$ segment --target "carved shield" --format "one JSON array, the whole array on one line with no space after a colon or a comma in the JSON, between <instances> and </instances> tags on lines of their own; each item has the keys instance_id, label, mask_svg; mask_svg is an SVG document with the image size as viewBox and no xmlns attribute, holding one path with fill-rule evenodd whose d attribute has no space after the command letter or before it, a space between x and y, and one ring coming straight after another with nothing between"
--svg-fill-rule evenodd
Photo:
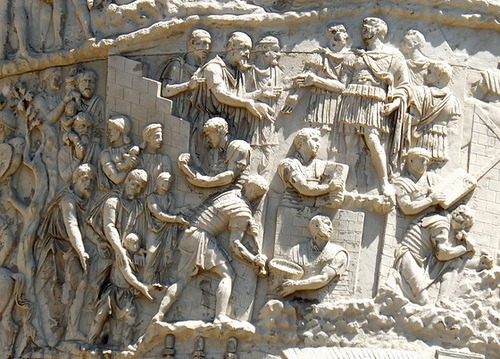
<instances>
[{"instance_id":1,"label":"carved shield","mask_svg":"<svg viewBox=\"0 0 500 359\"><path fill-rule=\"evenodd\" d=\"M12 159L13 153L12 147L8 144L7 143L3 143L1 144L0 145L0 177L1 177L5 174L8 169Z\"/></svg>"}]
</instances>

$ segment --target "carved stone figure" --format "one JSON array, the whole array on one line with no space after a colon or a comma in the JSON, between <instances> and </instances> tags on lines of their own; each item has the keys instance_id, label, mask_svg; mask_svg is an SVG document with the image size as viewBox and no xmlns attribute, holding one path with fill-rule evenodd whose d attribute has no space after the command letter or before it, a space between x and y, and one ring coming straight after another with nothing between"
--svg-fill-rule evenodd
<instances>
[{"instance_id":1,"label":"carved stone figure","mask_svg":"<svg viewBox=\"0 0 500 359\"><path fill-rule=\"evenodd\" d=\"M413 86L420 86L424 85L424 77L427 71L427 66L431 60L423 54L421 49L425 43L425 38L423 34L417 30L409 29L403 37L400 46L402 53L406 56L406 61L409 71L410 84Z\"/></svg>"},{"instance_id":2,"label":"carved stone figure","mask_svg":"<svg viewBox=\"0 0 500 359\"><path fill-rule=\"evenodd\" d=\"M255 47L256 59L249 71L249 80L247 86L252 98L269 105L275 113L278 111L277 107L279 98L283 89L283 81L284 73L278 65L279 58L281 57L281 50L279 40L273 36L266 36L256 43ZM250 133L252 133L250 144L262 152L262 157L256 171L261 174L270 169L273 151L274 147L278 144L274 122L268 121L262 121L255 117L250 118Z\"/></svg>"},{"instance_id":3,"label":"carved stone figure","mask_svg":"<svg viewBox=\"0 0 500 359\"><path fill-rule=\"evenodd\" d=\"M490 103L496 103L500 102L500 61L496 69L491 69L481 72L481 78L474 85L475 93L474 95L481 100Z\"/></svg>"},{"instance_id":4,"label":"carved stone figure","mask_svg":"<svg viewBox=\"0 0 500 359\"><path fill-rule=\"evenodd\" d=\"M283 201L289 205L303 205L308 202L311 206L315 206L316 198L323 195L328 194L330 205L338 207L343 203L344 188L343 177L331 176L325 170L329 167L335 167L336 164L324 161L316 158L319 149L320 141L320 134L319 130L311 128L304 128L297 133L294 140L295 154L295 158L287 158L280 163L278 167L278 172L285 185L285 193Z\"/></svg>"},{"instance_id":5,"label":"carved stone figure","mask_svg":"<svg viewBox=\"0 0 500 359\"><path fill-rule=\"evenodd\" d=\"M326 32L329 48L320 48L319 52L321 55L321 63L307 62L304 73L298 75L294 78L297 85L301 88L311 88L311 93L307 113L306 122L315 123L329 126L333 126L336 122L337 111L340 100L340 96L345 87L342 64L345 58L349 53L346 47L348 35L344 25L333 25L328 27ZM283 110L286 113L290 113L294 107L293 103L300 92L290 96Z\"/></svg>"},{"instance_id":6,"label":"carved stone figure","mask_svg":"<svg viewBox=\"0 0 500 359\"><path fill-rule=\"evenodd\" d=\"M102 293L97 304L97 311L88 334L88 342L95 343L101 333L105 323L110 317L119 322L119 326L112 329L110 333L112 337L111 341L123 348L131 344L133 338L136 320L138 314L134 299L136 295L134 289L139 290L144 294L147 290L144 285L137 280L133 273L135 268L134 263L131 258L134 254L138 253L140 248L140 238L134 233L129 233L124 237L122 247L125 252L124 264L120 263L120 259L116 259L112 266L110 274L109 282Z\"/></svg>"},{"instance_id":7,"label":"carved stone figure","mask_svg":"<svg viewBox=\"0 0 500 359\"><path fill-rule=\"evenodd\" d=\"M427 73L424 75L426 86L414 87L412 89L410 106L418 112L418 122L412 128L412 137L411 139L412 147L422 147L428 150L431 154L431 159L435 162L443 163L449 160L448 147L448 132L449 122L459 120L461 116L461 107L458 100L447 87L452 75L452 69L448 64L441 62L430 62L427 67Z\"/></svg>"},{"instance_id":8,"label":"carved stone figure","mask_svg":"<svg viewBox=\"0 0 500 359\"><path fill-rule=\"evenodd\" d=\"M183 216L174 214L175 204L174 197L170 190L173 181L170 173L166 172L162 172L156 176L155 189L146 199L146 214L148 223L148 232L146 236L146 248L147 252L144 273L144 283L161 283L160 276L164 277L167 270L167 265L171 264L173 252L174 242L176 240L177 228L176 224L189 227L189 223Z\"/></svg>"},{"instance_id":9,"label":"carved stone figure","mask_svg":"<svg viewBox=\"0 0 500 359\"><path fill-rule=\"evenodd\" d=\"M234 254L249 264L263 271L267 260L266 256L261 253L258 236L258 225L253 218L250 203L262 197L268 189L268 185L264 178L254 175L249 177L242 194L237 190L227 191L209 200L202 205L191 220L191 227L185 230L179 241L178 247L182 256L179 265L178 275L180 279L168 288L157 313L151 321L155 322L160 321L180 295L189 282L201 271L208 271L218 276L220 280L216 293L215 323L233 325L238 322L228 316L228 306L235 274L224 251L220 247L218 243L220 234L229 228L229 246ZM257 255L252 254L241 242L246 232L251 235L257 250Z\"/></svg>"},{"instance_id":10,"label":"carved stone figure","mask_svg":"<svg viewBox=\"0 0 500 359\"><path fill-rule=\"evenodd\" d=\"M139 163L139 147L130 145L131 139L128 137L131 130L131 121L126 115L117 115L109 118L107 122L107 135L110 146L110 148L104 150L100 155L99 161L101 169L99 173L99 189L111 189L123 183L129 171L135 168Z\"/></svg>"},{"instance_id":11,"label":"carved stone figure","mask_svg":"<svg viewBox=\"0 0 500 359\"><path fill-rule=\"evenodd\" d=\"M59 173L64 182L69 182L76 168L83 163L88 163L97 168L100 154L101 154L101 145L93 140L93 128L94 124L93 120L89 114L85 112L81 112L74 116L70 131L63 135L63 140L64 144L59 151L58 156L58 163Z\"/></svg>"},{"instance_id":12,"label":"carved stone figure","mask_svg":"<svg viewBox=\"0 0 500 359\"><path fill-rule=\"evenodd\" d=\"M447 273L453 270L452 261L457 258L469 252L475 253L475 243L468 234L474 222L474 214L470 207L462 205L450 213L431 213L418 218L410 224L397 250L394 266L400 273L403 281L402 288L405 295L413 302L424 305L429 302L428 288L434 283L442 282L440 288L440 295L450 286L446 283Z\"/></svg>"},{"instance_id":13,"label":"carved stone figure","mask_svg":"<svg viewBox=\"0 0 500 359\"><path fill-rule=\"evenodd\" d=\"M155 185L154 181L161 172L171 172L172 168L171 161L168 155L163 154L160 152L163 142L163 125L156 123L147 125L142 132L143 141L140 146L141 150L138 167L146 171L150 180L147 184L145 194L148 195L153 192Z\"/></svg>"},{"instance_id":14,"label":"carved stone figure","mask_svg":"<svg viewBox=\"0 0 500 359\"><path fill-rule=\"evenodd\" d=\"M99 201L91 212L88 221L93 230L111 247L113 261L105 262L105 267L100 269L98 278L93 281L94 286L100 285L104 288L96 288L100 294L97 306L97 313L88 335L89 341L93 343L97 340L110 314L116 319L126 319L125 327L130 327L135 320L135 313L128 313L127 308L132 306L134 295L132 289L136 290L147 298L152 300L147 287L138 280L133 270L134 266L129 257L129 252L134 253L138 251L140 245L139 236L145 233L144 205L140 198L145 188L148 179L146 171L139 169L134 169L127 175L123 185L124 189L121 193L117 190L112 191L107 194ZM121 345L129 345L132 333L126 331L125 335L118 339Z\"/></svg>"},{"instance_id":15,"label":"carved stone figure","mask_svg":"<svg viewBox=\"0 0 500 359\"><path fill-rule=\"evenodd\" d=\"M304 276L300 279L288 279L283 282L279 291L279 295L286 296L299 291L305 291L316 290L324 287L329 284L332 280L339 278L346 269L348 262L348 253L344 248L332 242L331 238L333 231L333 226L331 221L327 216L317 215L310 220L309 224L309 228L312 237L311 241L298 244L291 249L290 255L290 259L301 266L304 270Z\"/></svg>"},{"instance_id":16,"label":"carved stone figure","mask_svg":"<svg viewBox=\"0 0 500 359\"><path fill-rule=\"evenodd\" d=\"M391 130L388 116L397 110L403 114L406 110L409 81L408 70L403 55L398 51L390 48L383 42L387 33L387 25L382 19L370 17L363 20L361 35L366 48L357 50L356 55L352 60L344 61L345 69L350 72L346 88L342 94L342 101L339 112L339 120L343 125L343 130L345 134L347 151L351 153L357 153L359 137L363 138L370 152L371 159L379 179L383 194L391 196L395 193L389 182L387 162L387 153L383 145L383 139ZM390 150L397 152L397 148ZM395 143L400 143L396 138Z\"/></svg>"},{"instance_id":17,"label":"carved stone figure","mask_svg":"<svg viewBox=\"0 0 500 359\"><path fill-rule=\"evenodd\" d=\"M47 297L46 309L50 314L49 320L55 320L51 309L53 305L52 300L60 301L69 308L67 314L67 330L65 336L65 340L82 340L86 337L77 330L86 286L87 262L89 258L84 246L86 206L92 194L96 178L96 170L90 164L82 164L75 169L72 178L72 187L56 197L48 209L40 230L40 240L36 245L36 250L38 257L38 270L37 279L41 280L44 285L50 286L60 284L52 282L54 278L63 278L61 299ZM61 328L59 324L58 328L54 328L54 336ZM53 338L52 342L57 339Z\"/></svg>"},{"instance_id":18,"label":"carved stone figure","mask_svg":"<svg viewBox=\"0 0 500 359\"><path fill-rule=\"evenodd\" d=\"M250 141L252 134L250 130L250 116L254 116L263 121L274 121L272 109L267 104L248 98L246 88L246 81L243 74L251 68L248 62L252 45L251 39L247 34L240 32L233 32L226 43L226 56L224 60L217 56L203 67L200 76L206 80L199 85L194 95L196 107L206 115L202 119L202 124L210 117L219 116L227 120L229 124L229 132L234 138Z\"/></svg>"},{"instance_id":19,"label":"carved stone figure","mask_svg":"<svg viewBox=\"0 0 500 359\"><path fill-rule=\"evenodd\" d=\"M210 188L218 187L233 184L234 187L241 188L248 175L248 167L250 163L251 151L251 147L246 141L240 140L229 141L228 128L228 123L222 118L216 117L208 120L203 127L203 133L207 143L211 150L202 157L197 162L202 164L204 174L189 165L192 158L190 154L184 153L179 156L178 165L182 173L185 175L188 182L197 187Z\"/></svg>"},{"instance_id":20,"label":"carved stone figure","mask_svg":"<svg viewBox=\"0 0 500 359\"><path fill-rule=\"evenodd\" d=\"M42 156L49 178L49 201L54 198L56 189L58 188L59 177L57 164L58 150L58 138L57 134L56 123L63 114L66 104L80 96L75 92L69 91L63 99L59 94L62 83L62 74L60 68L50 68L41 73L42 86L42 90L39 94L35 96L32 105L34 110L38 113L35 119L29 125L29 130L36 130L40 131L42 141L41 145L43 149ZM33 142L35 142L35 137L33 137Z\"/></svg>"},{"instance_id":21,"label":"carved stone figure","mask_svg":"<svg viewBox=\"0 0 500 359\"><path fill-rule=\"evenodd\" d=\"M199 70L207 61L210 49L211 41L211 36L206 30L196 29L192 31L189 39L187 52L185 56L179 56L168 58L162 64L161 74L158 78L162 84L162 96L172 99L173 103L172 114L189 121L194 121L196 114L196 110L192 107L191 96L193 91L203 79L199 74Z\"/></svg>"},{"instance_id":22,"label":"carved stone figure","mask_svg":"<svg viewBox=\"0 0 500 359\"><path fill-rule=\"evenodd\" d=\"M195 343L195 347L193 352L191 356L192 359L201 358L205 358L205 354L204 352L205 346L205 342L203 337L202 336L198 336L196 339Z\"/></svg>"},{"instance_id":23,"label":"carved stone figure","mask_svg":"<svg viewBox=\"0 0 500 359\"><path fill-rule=\"evenodd\" d=\"M394 180L394 184L396 188L396 197L398 205L402 212L406 215L414 215L419 213L430 207L440 204L445 198L445 194L438 191L433 191L432 187L441 181L442 177L435 173L427 170L431 156L430 152L422 148L413 148L408 151L406 158L406 168L407 172L402 176Z\"/></svg>"},{"instance_id":24,"label":"carved stone figure","mask_svg":"<svg viewBox=\"0 0 500 359\"><path fill-rule=\"evenodd\" d=\"M25 140L21 137L15 137L14 134L17 129L17 119L14 113L7 109L2 109L0 112L0 147L2 155L0 177L0 183L7 181L19 168L22 163L23 152L25 145Z\"/></svg>"},{"instance_id":25,"label":"carved stone figure","mask_svg":"<svg viewBox=\"0 0 500 359\"><path fill-rule=\"evenodd\" d=\"M95 135L102 138L104 130L104 122L105 118L104 103L103 99L99 96L95 94L95 91L97 76L94 71L88 70L83 70L76 75L76 86L81 95L78 102L79 107L79 111L86 112L91 115L95 122Z\"/></svg>"}]
</instances>

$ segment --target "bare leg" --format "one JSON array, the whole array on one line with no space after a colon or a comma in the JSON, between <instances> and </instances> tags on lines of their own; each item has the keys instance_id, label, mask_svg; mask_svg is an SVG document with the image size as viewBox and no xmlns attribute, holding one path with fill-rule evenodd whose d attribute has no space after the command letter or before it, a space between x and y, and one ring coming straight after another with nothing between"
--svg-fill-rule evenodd
<instances>
[{"instance_id":1,"label":"bare leg","mask_svg":"<svg viewBox=\"0 0 500 359\"><path fill-rule=\"evenodd\" d=\"M370 152L371 159L377 173L383 193L389 196L393 195L394 189L391 193L391 186L388 179L387 165L386 154L385 150L382 145L378 131L374 129L367 134L365 134L365 140L367 145Z\"/></svg>"},{"instance_id":2,"label":"bare leg","mask_svg":"<svg viewBox=\"0 0 500 359\"><path fill-rule=\"evenodd\" d=\"M101 332L103 328L103 327L107 320L109 315L109 311L107 305L107 301L106 301L99 307L91 327L88 333L88 342L90 343L94 343Z\"/></svg>"},{"instance_id":3,"label":"bare leg","mask_svg":"<svg viewBox=\"0 0 500 359\"><path fill-rule=\"evenodd\" d=\"M39 8L40 40L40 45L38 51L42 51L46 50L46 46L47 36L49 31L52 14L52 7L47 4L42 2Z\"/></svg>"},{"instance_id":4,"label":"bare leg","mask_svg":"<svg viewBox=\"0 0 500 359\"><path fill-rule=\"evenodd\" d=\"M72 0L75 9L76 15L82 27L86 39L89 39L93 37L93 32L91 27L90 18L90 14L86 4L86 1L82 0Z\"/></svg>"},{"instance_id":5,"label":"bare leg","mask_svg":"<svg viewBox=\"0 0 500 359\"><path fill-rule=\"evenodd\" d=\"M212 272L218 275L221 279L217 288L216 295L216 301L215 316L216 320L225 321L225 317L227 316L230 297L231 296L233 279L234 275L234 271L228 264L224 263L224 264L217 266L212 269Z\"/></svg>"},{"instance_id":6,"label":"bare leg","mask_svg":"<svg viewBox=\"0 0 500 359\"><path fill-rule=\"evenodd\" d=\"M60 50L63 49L63 24L64 10L64 6L65 2L62 0L54 0L53 5L52 18L54 30L54 35L55 41L54 45L56 50Z\"/></svg>"},{"instance_id":7,"label":"bare leg","mask_svg":"<svg viewBox=\"0 0 500 359\"><path fill-rule=\"evenodd\" d=\"M162 320L164 315L165 315L178 298L182 292L189 283L192 277L185 277L187 278L182 278L178 281L169 287L161 303L158 311L156 315L152 318L152 322L157 322Z\"/></svg>"},{"instance_id":8,"label":"bare leg","mask_svg":"<svg viewBox=\"0 0 500 359\"><path fill-rule=\"evenodd\" d=\"M18 39L18 50L21 56L25 57L29 57L28 46L28 19L26 11L24 4L24 0L19 0L14 2L14 27L17 33Z\"/></svg>"}]
</instances>

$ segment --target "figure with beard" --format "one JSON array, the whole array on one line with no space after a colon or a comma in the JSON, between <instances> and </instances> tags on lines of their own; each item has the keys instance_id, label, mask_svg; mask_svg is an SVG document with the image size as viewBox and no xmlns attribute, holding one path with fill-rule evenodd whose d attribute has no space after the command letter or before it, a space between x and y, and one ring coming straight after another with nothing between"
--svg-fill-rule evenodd
<instances>
[{"instance_id":1,"label":"figure with beard","mask_svg":"<svg viewBox=\"0 0 500 359\"><path fill-rule=\"evenodd\" d=\"M99 189L110 189L115 188L123 183L128 173L138 165L139 161L139 147L130 145L131 140L129 136L131 129L131 121L126 115L116 115L108 119L107 126L107 136L110 147L102 152L99 158L99 162L101 169L99 173Z\"/></svg>"},{"instance_id":2,"label":"figure with beard","mask_svg":"<svg viewBox=\"0 0 500 359\"><path fill-rule=\"evenodd\" d=\"M64 144L59 151L58 158L58 163L59 173L64 182L69 182L75 169L82 163L89 163L97 167L100 154L102 150L100 144L92 139L93 119L87 112L80 112L74 117L71 130L63 136L63 140Z\"/></svg>"},{"instance_id":3,"label":"figure with beard","mask_svg":"<svg viewBox=\"0 0 500 359\"><path fill-rule=\"evenodd\" d=\"M379 180L381 191L385 196L394 197L394 189L389 182L389 171L386 150L383 144L385 136L392 132L395 138L390 152L391 168L395 171L399 163L401 150L398 146L401 142L402 131L400 128L403 116L406 111L409 93L409 79L408 70L403 55L398 51L388 47L383 42L387 33L387 25L382 19L369 17L363 20L361 35L367 49L358 49L355 56L344 61L344 67L348 73L347 85L342 95L338 118L343 127L351 168L355 162L353 158L359 153L359 139L363 138L369 150L371 159ZM389 124L389 115L396 112L395 124Z\"/></svg>"},{"instance_id":4,"label":"figure with beard","mask_svg":"<svg viewBox=\"0 0 500 359\"><path fill-rule=\"evenodd\" d=\"M149 178L151 179L146 186L145 194L148 195L152 193L155 187L154 181L161 172L171 172L172 166L169 156L160 152L163 142L163 126L157 123L153 123L146 126L143 130L142 137L143 135L143 141L140 147L141 150L138 167L144 169L147 173Z\"/></svg>"},{"instance_id":5,"label":"figure with beard","mask_svg":"<svg viewBox=\"0 0 500 359\"><path fill-rule=\"evenodd\" d=\"M248 88L253 99L268 104L276 113L277 109L277 104L282 91L284 73L278 65L278 61L281 56L281 50L279 41L276 37L270 36L266 36L255 45L256 61L249 71ZM270 121L262 121L257 118L252 116L250 126L250 131L252 134L251 143L252 147L257 148L262 152L262 157L256 171L261 174L270 169L273 149L278 143L274 123Z\"/></svg>"},{"instance_id":6,"label":"figure with beard","mask_svg":"<svg viewBox=\"0 0 500 359\"><path fill-rule=\"evenodd\" d=\"M76 75L76 86L81 95L78 102L79 106L79 111L89 113L95 121L95 135L98 137L102 137L104 132L104 117L105 115L103 98L95 94L95 90L97 78L95 72L88 70L83 70Z\"/></svg>"},{"instance_id":7,"label":"figure with beard","mask_svg":"<svg viewBox=\"0 0 500 359\"><path fill-rule=\"evenodd\" d=\"M72 176L72 186L54 199L48 208L45 219L40 228L40 240L35 246L35 250L38 255L38 268L36 278L42 282L41 286L46 287L57 283L50 283L56 278L63 278L63 288L61 298L54 298L46 297L50 321L55 319L52 312L52 299L68 306L66 340L84 340L85 338L78 330L79 319L82 310L84 293L86 288L87 263L89 258L84 245L86 222L86 206L93 193L96 177L96 171L94 167L88 164L82 164L77 167ZM56 341L57 331L63 329L59 323L57 328L53 328L55 333L52 342Z\"/></svg>"},{"instance_id":8,"label":"figure with beard","mask_svg":"<svg viewBox=\"0 0 500 359\"><path fill-rule=\"evenodd\" d=\"M162 84L162 90L161 95L173 101L172 112L173 115L192 122L195 116L195 110L192 106L191 97L193 91L203 79L199 75L199 70L206 62L209 54L211 42L211 36L206 30L196 29L192 31L188 44L188 51L186 55L182 57L173 57L168 59L162 63L162 71L159 79Z\"/></svg>"},{"instance_id":9,"label":"figure with beard","mask_svg":"<svg viewBox=\"0 0 500 359\"><path fill-rule=\"evenodd\" d=\"M224 60L217 57L207 63L201 70L200 76L206 80L199 84L194 94L194 98L197 109L203 113L195 126L201 128L208 118L219 116L229 122L229 133L235 138L250 142L252 134L250 130L251 116L255 116L259 121L274 121L273 112L269 105L252 99L247 90L246 80L244 74L250 67L248 62L253 42L247 34L240 32L233 32L226 43L226 56Z\"/></svg>"}]
</instances>

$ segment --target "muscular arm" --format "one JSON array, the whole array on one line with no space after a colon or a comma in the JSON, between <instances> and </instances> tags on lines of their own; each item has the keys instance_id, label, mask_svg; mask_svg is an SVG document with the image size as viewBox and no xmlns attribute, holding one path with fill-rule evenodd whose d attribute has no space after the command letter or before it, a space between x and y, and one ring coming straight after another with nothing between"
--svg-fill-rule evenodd
<instances>
[{"instance_id":1,"label":"muscular arm","mask_svg":"<svg viewBox=\"0 0 500 359\"><path fill-rule=\"evenodd\" d=\"M432 238L435 245L435 257L440 261L448 261L457 258L470 251L466 247L462 245L452 246L449 240L449 229L442 229L435 234Z\"/></svg>"},{"instance_id":2,"label":"muscular arm","mask_svg":"<svg viewBox=\"0 0 500 359\"><path fill-rule=\"evenodd\" d=\"M320 273L301 280L288 280L281 286L283 287L282 294L286 296L296 291L303 290L316 290L324 287L330 283L334 278L342 274L345 270L348 260L346 252L339 252L335 257L331 263L329 263L323 267Z\"/></svg>"},{"instance_id":3,"label":"muscular arm","mask_svg":"<svg viewBox=\"0 0 500 359\"><path fill-rule=\"evenodd\" d=\"M253 264L256 256L251 253L241 242L246 232L240 228L232 228L230 232L230 236L229 240L230 246L231 251L241 259L251 264Z\"/></svg>"},{"instance_id":4,"label":"muscular arm","mask_svg":"<svg viewBox=\"0 0 500 359\"><path fill-rule=\"evenodd\" d=\"M159 204L156 202L152 196L148 196L146 200L146 204L147 208L154 217L163 222L172 223L177 223L178 219L179 218L175 215L171 215L163 211Z\"/></svg>"},{"instance_id":5,"label":"muscular arm","mask_svg":"<svg viewBox=\"0 0 500 359\"><path fill-rule=\"evenodd\" d=\"M114 163L111 158L109 151L103 151L100 157L100 164L103 171L106 176L114 183L118 185L122 183L125 179L127 175L127 171L122 171L124 172L119 171Z\"/></svg>"},{"instance_id":6,"label":"muscular arm","mask_svg":"<svg viewBox=\"0 0 500 359\"><path fill-rule=\"evenodd\" d=\"M104 202L103 213L103 227L105 236L108 242L111 246L117 258L117 261L122 261L122 263L125 263L127 259L126 252L121 243L120 235L116 226L116 212L119 202L117 197L111 197Z\"/></svg>"},{"instance_id":7,"label":"muscular arm","mask_svg":"<svg viewBox=\"0 0 500 359\"><path fill-rule=\"evenodd\" d=\"M435 204L431 197L425 197L421 199L412 201L410 195L406 194L407 195L397 196L397 201L398 205L402 212L406 215L413 215L417 214L431 206Z\"/></svg>"},{"instance_id":8,"label":"muscular arm","mask_svg":"<svg viewBox=\"0 0 500 359\"><path fill-rule=\"evenodd\" d=\"M308 182L304 175L295 171L291 176L289 182L292 186L294 188L301 194L305 196L318 196L329 193L331 190L329 184L320 184L313 182Z\"/></svg>"},{"instance_id":9,"label":"muscular arm","mask_svg":"<svg viewBox=\"0 0 500 359\"><path fill-rule=\"evenodd\" d=\"M164 75L162 79L162 90L161 95L166 98L173 97L182 93L189 90L189 82L177 83L175 79L179 77L179 73L182 71L180 61L172 61L165 70Z\"/></svg>"},{"instance_id":10,"label":"muscular arm","mask_svg":"<svg viewBox=\"0 0 500 359\"><path fill-rule=\"evenodd\" d=\"M61 201L61 210L63 217L64 224L69 238L70 243L76 252L80 260L83 269L86 273L86 262L88 258L88 254L86 253L85 248L83 244L83 240L78 221L77 216L75 205L72 201L65 197Z\"/></svg>"},{"instance_id":11,"label":"muscular arm","mask_svg":"<svg viewBox=\"0 0 500 359\"><path fill-rule=\"evenodd\" d=\"M208 176L199 174L201 173L196 173L195 177L186 177L187 180L193 185L198 187L209 188L217 187L230 184L234 181L235 175L233 171L228 170L213 176Z\"/></svg>"}]
</instances>

